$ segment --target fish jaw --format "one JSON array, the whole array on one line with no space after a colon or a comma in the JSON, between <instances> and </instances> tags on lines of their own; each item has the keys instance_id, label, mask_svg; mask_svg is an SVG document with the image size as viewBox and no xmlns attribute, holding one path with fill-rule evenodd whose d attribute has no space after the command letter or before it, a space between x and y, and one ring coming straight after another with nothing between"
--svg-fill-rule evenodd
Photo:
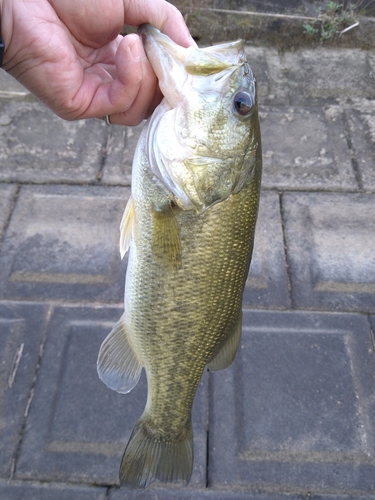
<instances>
[{"instance_id":1,"label":"fish jaw","mask_svg":"<svg viewBox=\"0 0 375 500\"><path fill-rule=\"evenodd\" d=\"M138 32L142 39L146 53L155 72L158 78L161 91L171 107L175 107L180 101L183 94L182 90L189 74L193 75L208 76L230 68L232 64L207 51L191 46L187 48L178 45L169 38L154 27L145 23L139 28ZM242 39L227 45L233 45L238 50L242 47L243 43Z\"/></svg>"},{"instance_id":2,"label":"fish jaw","mask_svg":"<svg viewBox=\"0 0 375 500\"><path fill-rule=\"evenodd\" d=\"M162 183L177 205L184 210L194 210L198 213L203 213L209 208L236 193L252 179L257 151L260 147L256 98L256 83L243 50L244 41L240 40L203 49L181 47L150 25L142 25L140 31L147 55L157 76L164 99L148 122L148 154L151 170ZM245 108L248 102L248 112L242 113Z\"/></svg>"}]
</instances>

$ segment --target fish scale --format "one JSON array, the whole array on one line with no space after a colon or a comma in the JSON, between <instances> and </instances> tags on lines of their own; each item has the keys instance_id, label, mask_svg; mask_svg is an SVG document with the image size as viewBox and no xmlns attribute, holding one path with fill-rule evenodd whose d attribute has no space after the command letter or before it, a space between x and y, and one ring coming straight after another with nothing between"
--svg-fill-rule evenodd
<instances>
[{"instance_id":1,"label":"fish scale","mask_svg":"<svg viewBox=\"0 0 375 500\"><path fill-rule=\"evenodd\" d=\"M121 319L104 341L98 357L98 374L110 388L124 393L129 392L138 382L142 367L146 371L148 390L146 406L142 416L136 424L125 451L120 468L120 482L130 487L144 488L156 479L168 482L189 480L192 472L193 458L191 411L196 390L206 365L211 370L223 369L232 362L240 340L242 315L242 296L251 259L258 206L261 176L261 149L254 80L240 41L204 49L183 49L149 25L140 30L147 55L157 75L165 99L146 124L138 142L133 164L132 193L121 226L121 253L130 248L125 290L125 311ZM175 64L174 71L166 72L165 65ZM182 126L189 135L179 133ZM237 98L242 107L236 108ZM180 100L175 98L180 90Z\"/></svg>"}]
</instances>

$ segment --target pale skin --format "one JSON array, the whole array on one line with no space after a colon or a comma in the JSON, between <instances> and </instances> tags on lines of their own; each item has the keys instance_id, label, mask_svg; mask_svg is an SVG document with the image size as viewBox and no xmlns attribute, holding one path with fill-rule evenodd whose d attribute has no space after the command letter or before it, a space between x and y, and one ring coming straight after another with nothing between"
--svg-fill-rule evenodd
<instances>
[{"instance_id":1,"label":"pale skin","mask_svg":"<svg viewBox=\"0 0 375 500\"><path fill-rule=\"evenodd\" d=\"M3 68L19 81L59 116L68 120L108 116L112 124L136 125L149 116L161 99L156 77L149 63L138 35L132 34L123 37L118 34L122 29L123 23L134 26L144 23L152 24L184 47L195 44L189 33L182 16L176 8L164 0L0 0L2 19L2 34L5 44Z\"/></svg>"}]
</instances>

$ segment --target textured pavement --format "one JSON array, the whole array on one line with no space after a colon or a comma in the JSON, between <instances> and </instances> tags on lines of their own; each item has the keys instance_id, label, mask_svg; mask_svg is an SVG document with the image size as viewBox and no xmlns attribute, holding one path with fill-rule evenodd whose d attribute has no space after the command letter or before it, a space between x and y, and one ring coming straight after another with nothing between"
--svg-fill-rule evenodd
<instances>
[{"instance_id":1,"label":"textured pavement","mask_svg":"<svg viewBox=\"0 0 375 500\"><path fill-rule=\"evenodd\" d=\"M244 296L244 324L242 342L233 366L223 372L204 374L194 404L195 463L192 480L187 487L155 483L143 493L118 487L118 468L126 442L146 400L145 377L129 395L116 394L98 380L95 360L101 343L121 314L126 260L121 262L118 251L119 223L129 194L132 156L141 128L109 127L97 120L68 123L56 117L3 72L0 76L0 500L118 500L123 499L308 500L375 500L375 51L318 48L279 54L276 50L248 47L248 56L258 80L264 159L264 178L253 260Z\"/></svg>"}]
</instances>

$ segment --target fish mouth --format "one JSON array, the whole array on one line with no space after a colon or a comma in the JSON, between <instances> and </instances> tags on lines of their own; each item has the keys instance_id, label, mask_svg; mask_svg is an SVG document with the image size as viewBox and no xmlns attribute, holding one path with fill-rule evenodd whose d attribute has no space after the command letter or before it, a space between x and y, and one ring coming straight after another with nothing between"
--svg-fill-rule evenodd
<instances>
[{"instance_id":1,"label":"fish mouth","mask_svg":"<svg viewBox=\"0 0 375 500\"><path fill-rule=\"evenodd\" d=\"M142 40L146 54L159 81L160 89L172 108L181 100L181 89L189 76L208 76L215 75L214 79L222 72L228 76L236 69L246 62L243 52L244 40L239 40L202 49L191 46L186 48L178 45L152 25L144 24L138 28L138 33Z\"/></svg>"},{"instance_id":2,"label":"fish mouth","mask_svg":"<svg viewBox=\"0 0 375 500\"><path fill-rule=\"evenodd\" d=\"M212 54L206 49L202 49L191 46L187 48L178 45L165 35L148 23L140 26L138 33L141 37L146 50L147 55L152 59L153 52L158 51L159 55L163 52L169 54L175 61L179 61L185 68L188 74L199 76L208 76L212 74L218 73L232 66L232 63L224 60L216 55ZM222 46L238 47L243 45L243 40L238 40ZM155 43L158 47L158 50L155 46Z\"/></svg>"}]
</instances>

